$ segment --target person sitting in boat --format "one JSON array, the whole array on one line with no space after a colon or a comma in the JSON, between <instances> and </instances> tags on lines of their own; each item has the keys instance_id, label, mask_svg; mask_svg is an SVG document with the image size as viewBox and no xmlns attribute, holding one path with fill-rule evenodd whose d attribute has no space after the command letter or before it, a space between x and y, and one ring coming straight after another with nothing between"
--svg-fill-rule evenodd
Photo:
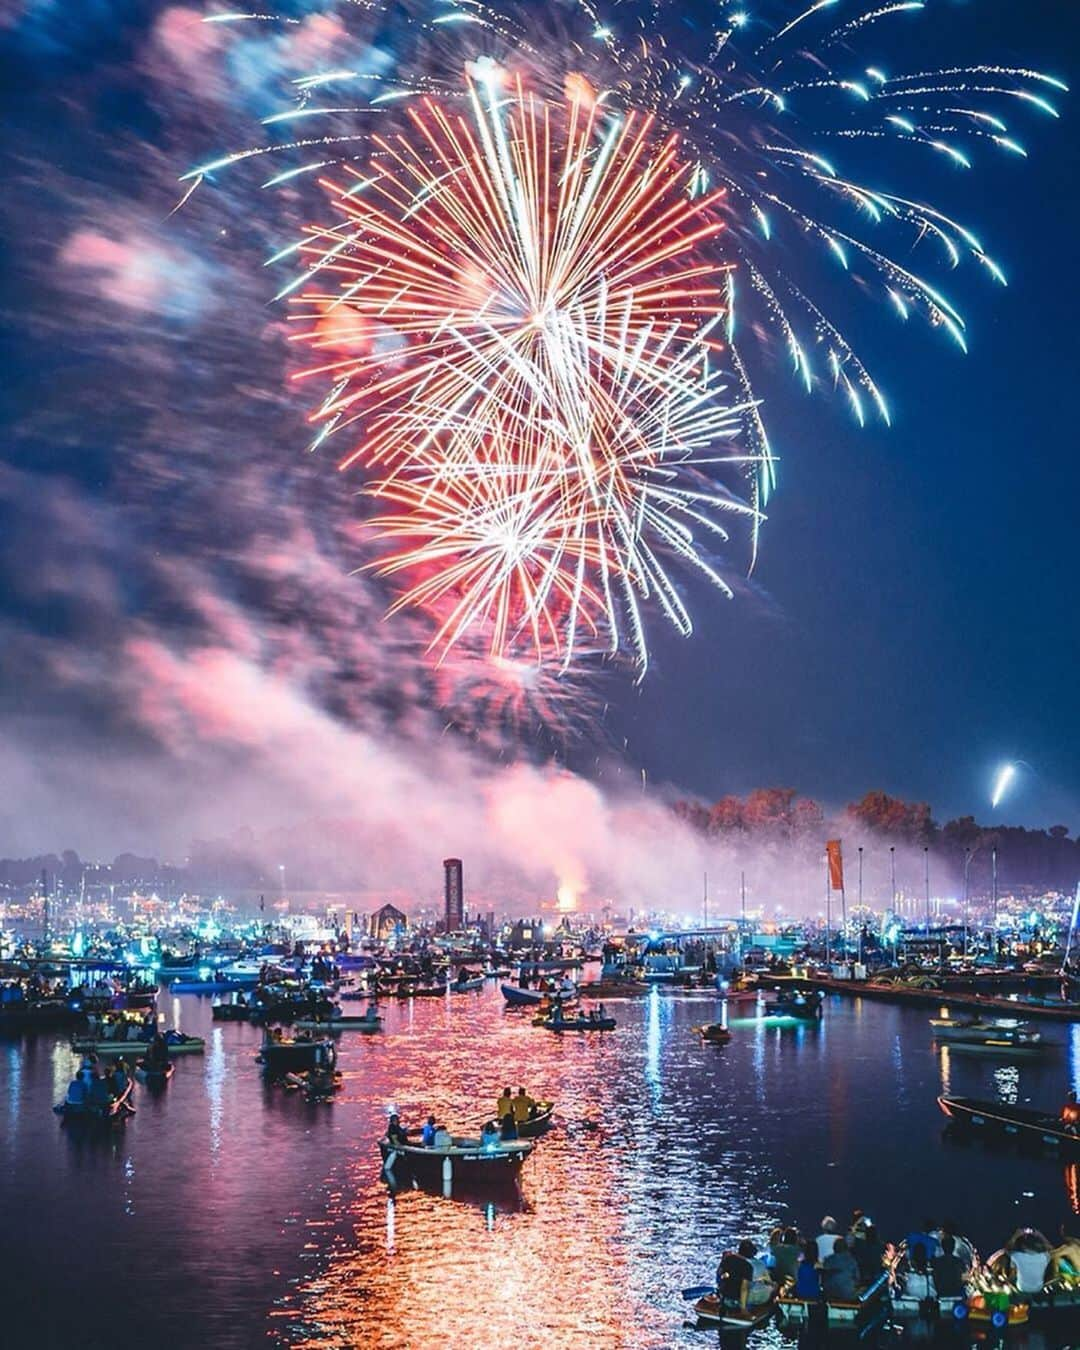
<instances>
[{"instance_id":1,"label":"person sitting in boat","mask_svg":"<svg viewBox=\"0 0 1080 1350\"><path fill-rule=\"evenodd\" d=\"M124 1095L127 1090L130 1081L125 1060L121 1055L117 1060L110 1073L110 1084L113 1095L118 1098Z\"/></svg>"},{"instance_id":2,"label":"person sitting in boat","mask_svg":"<svg viewBox=\"0 0 1080 1350\"><path fill-rule=\"evenodd\" d=\"M90 1104L96 1107L105 1108L111 1106L114 1098L109 1082L103 1074L95 1074L90 1090L89 1097Z\"/></svg>"},{"instance_id":3,"label":"person sitting in boat","mask_svg":"<svg viewBox=\"0 0 1080 1350\"><path fill-rule=\"evenodd\" d=\"M765 1263L758 1258L755 1244L749 1240L742 1240L735 1252L728 1251L723 1254L717 1270L717 1287L722 1302L730 1307L737 1307L742 1310L769 1302L775 1291Z\"/></svg>"},{"instance_id":4,"label":"person sitting in boat","mask_svg":"<svg viewBox=\"0 0 1080 1350\"><path fill-rule=\"evenodd\" d=\"M934 1283L938 1296L942 1298L962 1298L965 1294L964 1282L967 1269L963 1261L956 1253L956 1242L954 1236L946 1232L941 1239L942 1253L933 1258L930 1264Z\"/></svg>"},{"instance_id":5,"label":"person sitting in boat","mask_svg":"<svg viewBox=\"0 0 1080 1350\"><path fill-rule=\"evenodd\" d=\"M481 1132L481 1145L485 1148L494 1148L498 1144L500 1137L500 1129L498 1124L494 1121L488 1121L484 1123Z\"/></svg>"},{"instance_id":6,"label":"person sitting in boat","mask_svg":"<svg viewBox=\"0 0 1080 1350\"><path fill-rule=\"evenodd\" d=\"M927 1261L931 1260L941 1252L941 1245L936 1233L936 1226L933 1220L929 1218L924 1218L920 1229L914 1230L905 1237L905 1245L909 1254L913 1251L916 1246L922 1245Z\"/></svg>"},{"instance_id":7,"label":"person sitting in boat","mask_svg":"<svg viewBox=\"0 0 1080 1350\"><path fill-rule=\"evenodd\" d=\"M817 1265L822 1265L827 1256L832 1254L836 1238L840 1235L837 1221L831 1216L827 1216L822 1219L816 1245L817 1253Z\"/></svg>"},{"instance_id":8,"label":"person sitting in boat","mask_svg":"<svg viewBox=\"0 0 1080 1350\"><path fill-rule=\"evenodd\" d=\"M511 1089L505 1086L501 1094L498 1099L496 1110L496 1118L500 1120L505 1116L506 1112L513 1110L513 1097Z\"/></svg>"},{"instance_id":9,"label":"person sitting in boat","mask_svg":"<svg viewBox=\"0 0 1080 1350\"><path fill-rule=\"evenodd\" d=\"M389 1118L387 1129L387 1139L390 1144L396 1146L408 1146L408 1132L402 1125L398 1113L392 1113Z\"/></svg>"},{"instance_id":10,"label":"person sitting in boat","mask_svg":"<svg viewBox=\"0 0 1080 1350\"><path fill-rule=\"evenodd\" d=\"M821 1297L821 1282L817 1264L817 1245L815 1241L809 1240L802 1244L802 1254L796 1272L794 1293L797 1298L808 1300L814 1300Z\"/></svg>"},{"instance_id":11,"label":"person sitting in boat","mask_svg":"<svg viewBox=\"0 0 1080 1350\"><path fill-rule=\"evenodd\" d=\"M975 1252L971 1243L961 1234L958 1223L951 1219L944 1219L937 1234L944 1249L944 1241L947 1236L953 1238L953 1253L963 1263L965 1275L971 1271L975 1263Z\"/></svg>"},{"instance_id":12,"label":"person sitting in boat","mask_svg":"<svg viewBox=\"0 0 1080 1350\"><path fill-rule=\"evenodd\" d=\"M124 1039L130 1042L141 1042L145 1040L149 1040L153 1034L152 1027L148 1032L144 1025L140 1025L137 1021L132 1021L128 1025Z\"/></svg>"},{"instance_id":13,"label":"person sitting in boat","mask_svg":"<svg viewBox=\"0 0 1080 1350\"><path fill-rule=\"evenodd\" d=\"M937 1296L925 1245L920 1240L907 1249L907 1268L900 1276L904 1295L920 1302Z\"/></svg>"},{"instance_id":14,"label":"person sitting in boat","mask_svg":"<svg viewBox=\"0 0 1080 1350\"><path fill-rule=\"evenodd\" d=\"M1023 1228L1017 1230L1010 1238L1002 1252L992 1259L990 1263L992 1272L1010 1281L1022 1293L1035 1293L1041 1291L1045 1283L1051 1259L1051 1246L1043 1234L1036 1229Z\"/></svg>"},{"instance_id":15,"label":"person sitting in boat","mask_svg":"<svg viewBox=\"0 0 1080 1350\"><path fill-rule=\"evenodd\" d=\"M421 1131L421 1142L423 1146L428 1148L434 1147L436 1132L436 1119L434 1115L429 1115Z\"/></svg>"},{"instance_id":16,"label":"person sitting in boat","mask_svg":"<svg viewBox=\"0 0 1080 1350\"><path fill-rule=\"evenodd\" d=\"M822 1262L821 1279L823 1291L826 1301L851 1303L857 1301L859 1272L858 1264L848 1247L846 1238L839 1236L834 1241L833 1251Z\"/></svg>"},{"instance_id":17,"label":"person sitting in boat","mask_svg":"<svg viewBox=\"0 0 1080 1350\"><path fill-rule=\"evenodd\" d=\"M519 1124L524 1122L531 1118L535 1108L535 1103L523 1086L518 1089L517 1095L513 1098L512 1112L515 1122Z\"/></svg>"},{"instance_id":18,"label":"person sitting in boat","mask_svg":"<svg viewBox=\"0 0 1080 1350\"><path fill-rule=\"evenodd\" d=\"M798 1232L792 1228L782 1229L778 1227L770 1237L770 1255L772 1263L772 1276L774 1283L780 1286L794 1282L796 1278L800 1252Z\"/></svg>"},{"instance_id":19,"label":"person sitting in boat","mask_svg":"<svg viewBox=\"0 0 1080 1350\"><path fill-rule=\"evenodd\" d=\"M1068 1234L1063 1223L1059 1229L1059 1244L1052 1249L1048 1278L1061 1275L1072 1276L1080 1275L1080 1238L1073 1237Z\"/></svg>"},{"instance_id":20,"label":"person sitting in boat","mask_svg":"<svg viewBox=\"0 0 1080 1350\"><path fill-rule=\"evenodd\" d=\"M87 1087L80 1073L70 1083L67 1091L66 1102L69 1106L80 1109L87 1103Z\"/></svg>"}]
</instances>

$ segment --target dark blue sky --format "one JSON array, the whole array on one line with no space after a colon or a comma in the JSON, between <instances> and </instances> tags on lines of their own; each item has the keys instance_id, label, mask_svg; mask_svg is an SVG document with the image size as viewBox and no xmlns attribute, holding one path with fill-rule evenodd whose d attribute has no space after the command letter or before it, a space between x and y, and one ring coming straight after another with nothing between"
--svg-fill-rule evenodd
<instances>
[{"instance_id":1,"label":"dark blue sky","mask_svg":"<svg viewBox=\"0 0 1080 1350\"><path fill-rule=\"evenodd\" d=\"M5 122L3 417L9 428L0 457L0 636L7 654L0 695L23 764L47 760L55 774L32 804L37 814L72 790L55 758L119 743L163 776L175 751L153 681L179 673L165 658L198 644L231 645L277 670L305 643L304 689L345 721L378 707L381 727L417 696L398 659L402 635L379 627L372 598L345 580L348 488L302 456L301 411L280 399L283 354L258 266L274 230L233 202L167 219L178 173L209 149L232 148L267 107L248 67L234 68L241 93L229 108L200 89L215 56L164 27L168 4L81 0L74 25L69 5L23 0L2 9L0 106ZM698 632L688 643L653 627L653 669L637 691L609 681L609 734L629 744L628 779L638 772L712 797L761 785L790 785L836 806L875 786L932 802L938 815L988 814L988 779L1005 757L1028 764L1004 813L1010 820L1080 827L1080 625L1078 621L1076 373L1078 150L1076 96L1060 96L1061 121L1022 109L1015 114L1031 159L980 153L977 171L919 167L927 193L977 230L1010 279L1004 291L970 265L951 288L967 317L972 353L851 297L840 306L846 327L889 397L895 424L859 429L836 401L805 398L784 374L762 390L781 473L753 583L730 603L690 590ZM1080 7L1060 0L942 2L895 62L934 66L976 59L1029 65L1080 82ZM869 181L911 186L869 147L843 151ZM295 555L275 574L265 561L287 536ZM297 13L335 6L288 0ZM18 804L5 820L22 839Z\"/></svg>"}]
</instances>

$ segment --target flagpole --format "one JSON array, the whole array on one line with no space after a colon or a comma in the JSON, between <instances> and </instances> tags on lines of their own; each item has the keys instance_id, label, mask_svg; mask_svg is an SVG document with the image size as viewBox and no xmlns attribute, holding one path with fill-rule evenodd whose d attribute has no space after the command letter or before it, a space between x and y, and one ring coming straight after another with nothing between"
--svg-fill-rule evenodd
<instances>
[{"instance_id":1,"label":"flagpole","mask_svg":"<svg viewBox=\"0 0 1080 1350\"><path fill-rule=\"evenodd\" d=\"M826 908L826 929L825 933L826 963L827 968L831 968L831 950L830 937L831 915L831 880L829 859L826 855L825 880Z\"/></svg>"}]
</instances>

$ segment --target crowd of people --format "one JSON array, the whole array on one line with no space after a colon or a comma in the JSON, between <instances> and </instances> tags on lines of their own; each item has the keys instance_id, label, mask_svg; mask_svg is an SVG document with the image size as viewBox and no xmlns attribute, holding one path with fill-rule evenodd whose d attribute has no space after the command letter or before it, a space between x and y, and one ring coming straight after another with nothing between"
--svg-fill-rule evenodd
<instances>
[{"instance_id":1,"label":"crowd of people","mask_svg":"<svg viewBox=\"0 0 1080 1350\"><path fill-rule=\"evenodd\" d=\"M896 1246L883 1242L870 1217L856 1209L845 1227L830 1215L822 1219L817 1235L810 1238L791 1226L775 1228L764 1251L748 1239L723 1254L716 1273L716 1287L724 1304L746 1310L768 1303L781 1291L809 1301L852 1303L888 1269L898 1293L919 1301L963 1297L979 1262L975 1250L953 1222L926 1219ZM1063 1236L1056 1247L1036 1229L1020 1228L985 1264L986 1273L1020 1293L1035 1293L1059 1275L1080 1276L1080 1239Z\"/></svg>"},{"instance_id":2,"label":"crowd of people","mask_svg":"<svg viewBox=\"0 0 1080 1350\"><path fill-rule=\"evenodd\" d=\"M89 1054L83 1057L79 1069L69 1085L65 1101L68 1106L78 1110L96 1108L105 1111L110 1110L114 1102L126 1100L132 1082L132 1071L123 1056L118 1057L112 1065L105 1067L98 1062L96 1055Z\"/></svg>"}]
</instances>

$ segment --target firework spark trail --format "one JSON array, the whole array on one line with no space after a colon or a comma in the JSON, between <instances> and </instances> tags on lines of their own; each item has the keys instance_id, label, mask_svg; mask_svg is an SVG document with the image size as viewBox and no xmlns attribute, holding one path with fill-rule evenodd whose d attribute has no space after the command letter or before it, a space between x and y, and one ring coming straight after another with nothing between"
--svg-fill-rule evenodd
<instances>
[{"instance_id":1,"label":"firework spark trail","mask_svg":"<svg viewBox=\"0 0 1080 1350\"><path fill-rule=\"evenodd\" d=\"M875 376L844 334L837 283L848 277L905 323L920 316L966 351L966 322L929 270L973 261L1003 285L1005 273L968 227L913 188L898 193L845 172L822 148L894 145L917 176L919 150L961 173L982 166L980 151L1027 155L1009 122L1012 112L1057 117L1062 81L1036 70L988 63L895 71L855 50L934 11L932 0L810 0L773 8L777 20L723 5L705 59L679 49L662 5L624 0L611 22L588 0L561 10L460 0L404 7L400 24L375 0L355 7L386 22L396 64L384 77L339 64L294 73L291 105L263 120L270 132L298 121L306 135L219 155L184 175L187 195L225 170L267 156L285 163L265 184L292 190L322 174L340 217L276 253L272 263L302 261L304 269L281 289L307 327L296 337L322 358L306 374L331 386L314 419L317 439L351 437L346 459L381 477L370 487L394 506L379 527L400 544L386 568L424 572L411 583L417 603L443 601L442 642L484 628L496 653L530 632L538 650L569 662L579 637L646 656L644 604L652 601L685 633L691 621L663 561L673 555L717 580L706 545L718 512L720 463L744 473L754 558L762 512L775 485L775 457L757 398L772 349L779 346L805 389L835 388L860 423L890 411ZM658 427L689 426L682 410L718 406L688 439L657 437ZM210 15L220 28L267 29L270 14ZM735 421L743 439L743 455L715 455L710 447ZM730 393L714 379L719 360L731 371ZM427 563L404 544L423 538ZM443 583L430 571L435 553L443 560ZM454 500L473 514L454 521Z\"/></svg>"}]
</instances>

